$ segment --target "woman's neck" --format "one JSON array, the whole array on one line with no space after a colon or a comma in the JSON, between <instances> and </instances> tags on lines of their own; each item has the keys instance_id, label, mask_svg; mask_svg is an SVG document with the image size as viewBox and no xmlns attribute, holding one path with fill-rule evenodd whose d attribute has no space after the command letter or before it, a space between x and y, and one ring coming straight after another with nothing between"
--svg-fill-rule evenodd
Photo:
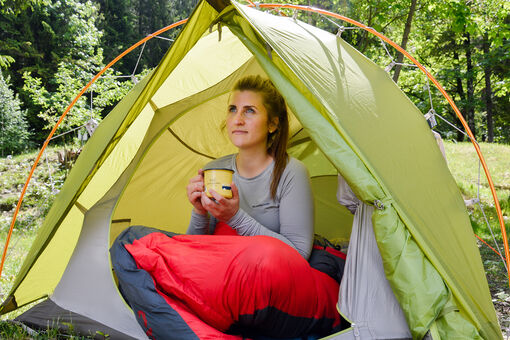
<instances>
[{"instance_id":1,"label":"woman's neck","mask_svg":"<svg viewBox=\"0 0 510 340\"><path fill-rule=\"evenodd\" d=\"M236 166L239 173L242 177L251 178L256 176L263 172L271 163L273 161L273 157L266 152L262 152L259 150L254 151L248 150L240 150L236 157Z\"/></svg>"}]
</instances>

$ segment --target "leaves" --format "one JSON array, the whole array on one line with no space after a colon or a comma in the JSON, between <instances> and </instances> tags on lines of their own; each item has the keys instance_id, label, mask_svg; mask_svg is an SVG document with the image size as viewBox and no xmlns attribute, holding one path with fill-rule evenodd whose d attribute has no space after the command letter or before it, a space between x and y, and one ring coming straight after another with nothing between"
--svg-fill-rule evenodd
<instances>
[{"instance_id":1,"label":"leaves","mask_svg":"<svg viewBox=\"0 0 510 340\"><path fill-rule=\"evenodd\" d=\"M189 16L197 1L171 0L71 0L67 1L47 0L0 0L1 4L12 4L14 11L0 11L0 66L10 78L24 110L34 139L40 142L48 135L42 129L51 126L63 112L82 87L109 61L137 41L160 28ZM406 47L442 84L464 114L470 111L479 137L487 138L487 107L492 100L495 141L510 142L510 105L508 100L510 89L510 3L506 0L419 0ZM140 47L115 65L117 71L98 81L70 113L62 129L78 126L90 117L102 118L122 96L131 84L112 77L119 74L131 74L137 64L136 72L156 66L172 42L160 39L153 39L147 43L139 60ZM397 43L401 42L411 0L291 0L285 2L312 6L339 13L373 27ZM363 30L345 30L341 37L384 68L397 56L396 51L389 47L390 56L382 49L379 39ZM398 83L418 107L426 112L430 107L425 77L419 72L404 68ZM460 126L448 104L439 92L433 89L431 95L434 109L456 125ZM321 16L307 12L298 12L298 18L336 34L339 27ZM491 90L489 101L485 98L486 74L490 80ZM451 134L450 127L440 123L437 129L445 135ZM175 38L180 29L174 29L164 35L169 38ZM489 48L488 52L481 50L486 36ZM281 10L292 17L292 10ZM350 26L344 22L336 21L341 25ZM468 70L468 59L472 63Z\"/></svg>"},{"instance_id":2,"label":"leaves","mask_svg":"<svg viewBox=\"0 0 510 340\"><path fill-rule=\"evenodd\" d=\"M58 37L66 47L67 54L59 62L55 74L45 82L42 77L38 77L31 72L24 72L23 76L24 82L23 90L28 94L33 103L40 107L40 112L36 115L47 123L43 127L50 130L84 86L104 67L101 43L101 32L96 28L95 23L98 9L91 2L81 3L77 2L73 4L68 2L64 3L56 2L52 10L58 11L63 24L68 26L63 37ZM115 74L113 70L108 70L90 89L74 106L60 127L60 131L66 131L84 124L92 118L100 121L104 109L112 105L122 98L132 85L130 81L120 82L114 78ZM53 28L49 27L46 31L53 32ZM89 101L92 95L93 101Z\"/></svg>"},{"instance_id":3,"label":"leaves","mask_svg":"<svg viewBox=\"0 0 510 340\"><path fill-rule=\"evenodd\" d=\"M15 59L13 57L6 55L0 55L0 69L7 68L8 68L11 63L14 63Z\"/></svg>"},{"instance_id":4,"label":"leaves","mask_svg":"<svg viewBox=\"0 0 510 340\"><path fill-rule=\"evenodd\" d=\"M9 78L5 79L0 71L0 154L3 156L8 154L17 153L25 149L30 135L28 131L28 125L25 116L25 111L21 111L21 103L17 95L15 96L13 91L9 87Z\"/></svg>"}]
</instances>

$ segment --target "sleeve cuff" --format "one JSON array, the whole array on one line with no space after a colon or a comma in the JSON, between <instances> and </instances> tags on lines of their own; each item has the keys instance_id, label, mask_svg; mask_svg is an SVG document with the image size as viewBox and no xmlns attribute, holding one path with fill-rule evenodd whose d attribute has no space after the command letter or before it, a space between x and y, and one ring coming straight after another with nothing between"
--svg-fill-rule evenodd
<instances>
[{"instance_id":1,"label":"sleeve cuff","mask_svg":"<svg viewBox=\"0 0 510 340\"><path fill-rule=\"evenodd\" d=\"M204 215L197 213L193 208L192 210L192 214L191 214L193 219L197 220L208 221L208 214Z\"/></svg>"},{"instance_id":2,"label":"sleeve cuff","mask_svg":"<svg viewBox=\"0 0 510 340\"><path fill-rule=\"evenodd\" d=\"M243 219L246 215L246 213L240 208L239 208L235 215L230 219L227 222L228 225L234 229L235 229L239 226L240 226Z\"/></svg>"}]
</instances>

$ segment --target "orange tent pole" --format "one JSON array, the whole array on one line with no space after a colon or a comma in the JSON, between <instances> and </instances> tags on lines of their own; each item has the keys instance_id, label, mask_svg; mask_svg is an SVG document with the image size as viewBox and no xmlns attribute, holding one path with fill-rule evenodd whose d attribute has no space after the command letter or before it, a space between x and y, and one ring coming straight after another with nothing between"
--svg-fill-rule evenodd
<instances>
[{"instance_id":1,"label":"orange tent pole","mask_svg":"<svg viewBox=\"0 0 510 340\"><path fill-rule=\"evenodd\" d=\"M413 57L399 45L375 30L350 18L328 11L312 7L296 5L272 4L257 4L262 8L283 8L294 9L313 12L333 17L352 24L361 28L375 35L392 46L408 58L414 64L433 82L436 87L444 96L454 111L461 122L473 145L481 162L490 187L496 210L501 230L504 245L505 255L504 259L506 262L507 274L510 287L510 252L503 216L492 178L489 172L487 165L476 140L462 114L453 101L436 79Z\"/></svg>"},{"instance_id":2,"label":"orange tent pole","mask_svg":"<svg viewBox=\"0 0 510 340\"><path fill-rule=\"evenodd\" d=\"M130 47L120 54L107 65L97 74L92 79L79 93L69 105L59 119L49 134L37 156L31 169L23 188L19 199L12 219L4 248L0 265L0 279L4 265L8 247L16 219L29 183L43 153L57 129L65 117L78 100L95 81L107 70L127 54L142 44L156 36L157 36L171 29L186 23L188 19L184 19L163 28L142 39Z\"/></svg>"},{"instance_id":3,"label":"orange tent pole","mask_svg":"<svg viewBox=\"0 0 510 340\"><path fill-rule=\"evenodd\" d=\"M502 234L505 251L505 258L510 286L510 254L507 236L501 209L494 185L485 160L477 143L467 123L459 110L453 101L435 78L414 58L410 54L397 44L380 33L371 28L352 19L335 13L320 9L306 6L278 4L255 4L250 0L246 0L250 3L249 7L274 8L285 8L313 12L329 16L350 23L363 29L375 35L392 46L404 55L410 60L428 77L447 100L461 122L472 142L479 158L481 162L489 184L494 201ZM158 35L170 29L185 23L188 19L184 19L160 30L136 43L117 57L94 77L79 94L68 107L50 133L34 163L24 187L12 220L11 225L4 249L0 266L0 278L2 272L8 245L20 206L30 180L43 152L60 123L81 96L90 86L98 78L110 67L132 50L153 37Z\"/></svg>"},{"instance_id":4,"label":"orange tent pole","mask_svg":"<svg viewBox=\"0 0 510 340\"><path fill-rule=\"evenodd\" d=\"M503 256L495 249L491 246L484 240L482 238L475 234L476 237L483 243L499 256L502 260L503 258Z\"/></svg>"}]
</instances>

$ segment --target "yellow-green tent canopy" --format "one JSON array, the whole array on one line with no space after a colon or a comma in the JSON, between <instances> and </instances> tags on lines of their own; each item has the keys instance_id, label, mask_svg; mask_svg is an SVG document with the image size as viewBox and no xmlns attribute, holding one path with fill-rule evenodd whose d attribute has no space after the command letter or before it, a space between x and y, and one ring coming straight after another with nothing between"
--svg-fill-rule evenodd
<instances>
[{"instance_id":1,"label":"yellow-green tent canopy","mask_svg":"<svg viewBox=\"0 0 510 340\"><path fill-rule=\"evenodd\" d=\"M235 151L221 129L229 90L238 78L248 74L263 74L272 80L284 96L291 111L291 135L289 153L305 163L311 175L316 205L316 232L331 239L348 239L352 222L351 214L338 204L335 197L337 174L341 173L358 198L376 207L372 221L386 276L404 313L414 339L421 339L431 329L435 338L502 338L478 251L463 200L423 116L384 71L337 36L294 19L276 16L243 6L233 1L200 1L176 41L155 70L134 88L102 122L84 148L47 216L2 308L3 314L46 296L58 306L136 338L143 336L131 312L118 293L110 267L108 249L114 238L129 225L140 224L183 233L188 225L191 208L185 194L186 183L200 167L212 159Z\"/></svg>"}]
</instances>

